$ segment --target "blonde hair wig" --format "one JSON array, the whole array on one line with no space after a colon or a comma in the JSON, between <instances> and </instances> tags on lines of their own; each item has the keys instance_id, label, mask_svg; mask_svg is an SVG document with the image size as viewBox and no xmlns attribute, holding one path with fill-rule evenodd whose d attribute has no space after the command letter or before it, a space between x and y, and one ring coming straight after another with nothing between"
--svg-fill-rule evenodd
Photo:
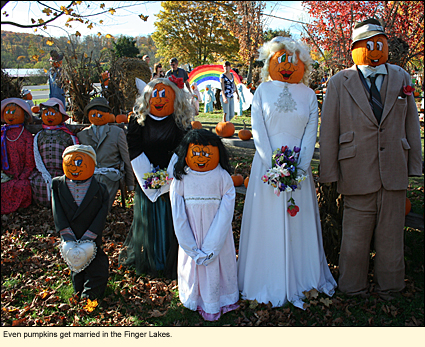
<instances>
[{"instance_id":1,"label":"blonde hair wig","mask_svg":"<svg viewBox=\"0 0 425 347\"><path fill-rule=\"evenodd\" d=\"M301 82L308 86L308 82L310 74L312 70L312 65L313 61L310 55L310 50L309 46L299 41L296 41L288 37L278 36L267 42L259 49L259 61L264 61L264 65L261 72L262 81L265 82L271 80L269 72L269 63L272 56L277 52L283 49L290 53L294 54L294 63L297 63L298 59L295 53L298 53L299 59L303 62L305 66L305 70Z\"/></svg>"},{"instance_id":2,"label":"blonde hair wig","mask_svg":"<svg viewBox=\"0 0 425 347\"><path fill-rule=\"evenodd\" d=\"M150 112L150 104L149 102L153 91L156 84L161 83L172 88L175 93L174 110L173 116L177 126L183 130L191 129L191 122L195 115L195 110L191 103L191 95L183 89L178 88L176 84L172 82L167 78L155 78L146 85L141 95L136 99L133 111L137 120L140 125L144 126L144 121Z\"/></svg>"}]
</instances>

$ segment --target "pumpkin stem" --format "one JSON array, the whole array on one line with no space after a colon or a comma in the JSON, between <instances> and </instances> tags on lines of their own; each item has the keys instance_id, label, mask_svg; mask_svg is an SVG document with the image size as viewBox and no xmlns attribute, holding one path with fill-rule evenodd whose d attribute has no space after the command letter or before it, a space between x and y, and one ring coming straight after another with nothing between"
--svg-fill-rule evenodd
<instances>
[{"instance_id":1,"label":"pumpkin stem","mask_svg":"<svg viewBox=\"0 0 425 347\"><path fill-rule=\"evenodd\" d=\"M236 164L234 171L234 175L238 174L237 173L237 169L241 164L242 163L237 163L239 164Z\"/></svg>"},{"instance_id":2,"label":"pumpkin stem","mask_svg":"<svg viewBox=\"0 0 425 347\"><path fill-rule=\"evenodd\" d=\"M243 130L246 130L246 127L245 120L243 120L243 126L244 124Z\"/></svg>"}]
</instances>

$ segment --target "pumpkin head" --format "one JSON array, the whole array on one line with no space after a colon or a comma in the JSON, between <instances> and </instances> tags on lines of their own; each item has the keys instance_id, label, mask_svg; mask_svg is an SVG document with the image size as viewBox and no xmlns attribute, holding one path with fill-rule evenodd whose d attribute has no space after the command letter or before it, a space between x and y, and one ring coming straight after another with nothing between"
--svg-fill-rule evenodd
<instances>
[{"instance_id":1,"label":"pumpkin head","mask_svg":"<svg viewBox=\"0 0 425 347\"><path fill-rule=\"evenodd\" d=\"M88 118L91 124L98 126L101 126L107 124L110 120L110 114L111 113L98 110L95 108L89 110L88 114Z\"/></svg>"},{"instance_id":2,"label":"pumpkin head","mask_svg":"<svg viewBox=\"0 0 425 347\"><path fill-rule=\"evenodd\" d=\"M209 145L201 145L190 143L187 152L185 160L188 167L194 171L203 172L210 171L216 168L220 160L219 149L217 146Z\"/></svg>"},{"instance_id":3,"label":"pumpkin head","mask_svg":"<svg viewBox=\"0 0 425 347\"><path fill-rule=\"evenodd\" d=\"M353 60L356 65L362 65L377 66L385 63L388 59L388 51L389 53L388 42L386 36L381 34L362 40L354 42L352 49L352 56Z\"/></svg>"},{"instance_id":4,"label":"pumpkin head","mask_svg":"<svg viewBox=\"0 0 425 347\"><path fill-rule=\"evenodd\" d=\"M23 109L18 105L14 103L9 103L11 104L7 104L3 111L3 115L4 121L8 124L14 125L19 124L23 124L25 120L25 113Z\"/></svg>"},{"instance_id":5,"label":"pumpkin head","mask_svg":"<svg viewBox=\"0 0 425 347\"><path fill-rule=\"evenodd\" d=\"M166 85L162 83L157 83L154 87L149 103L150 103L150 113L155 116L162 118L171 115L174 111L175 92L171 87Z\"/></svg>"},{"instance_id":6,"label":"pumpkin head","mask_svg":"<svg viewBox=\"0 0 425 347\"><path fill-rule=\"evenodd\" d=\"M299 59L299 55L300 54L296 53L296 57L293 53L287 52L284 48L274 54L270 59L269 66L269 70L270 78L274 80L291 83L298 83L302 80L305 70L305 66L303 62ZM297 63L294 58L297 58Z\"/></svg>"},{"instance_id":7,"label":"pumpkin head","mask_svg":"<svg viewBox=\"0 0 425 347\"><path fill-rule=\"evenodd\" d=\"M53 61L52 64L53 67L58 68L62 66L62 61Z\"/></svg>"},{"instance_id":8,"label":"pumpkin head","mask_svg":"<svg viewBox=\"0 0 425 347\"><path fill-rule=\"evenodd\" d=\"M43 107L42 110L41 117L44 124L50 126L55 126L61 124L63 121L63 115L60 113L58 108L49 106L50 107Z\"/></svg>"},{"instance_id":9,"label":"pumpkin head","mask_svg":"<svg viewBox=\"0 0 425 347\"><path fill-rule=\"evenodd\" d=\"M73 180L86 180L93 176L95 168L95 163L92 157L87 153L75 151L64 155L63 160L63 169L65 174L68 179Z\"/></svg>"}]
</instances>

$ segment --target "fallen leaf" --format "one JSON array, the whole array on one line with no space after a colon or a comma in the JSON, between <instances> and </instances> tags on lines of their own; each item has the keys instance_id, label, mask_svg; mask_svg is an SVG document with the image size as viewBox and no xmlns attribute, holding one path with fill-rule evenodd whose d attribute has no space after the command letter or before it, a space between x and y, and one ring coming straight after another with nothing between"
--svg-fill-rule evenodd
<instances>
[{"instance_id":1,"label":"fallen leaf","mask_svg":"<svg viewBox=\"0 0 425 347\"><path fill-rule=\"evenodd\" d=\"M328 307L332 304L332 300L331 300L328 298L320 298L320 300L319 301L325 305L327 307Z\"/></svg>"},{"instance_id":2,"label":"fallen leaf","mask_svg":"<svg viewBox=\"0 0 425 347\"><path fill-rule=\"evenodd\" d=\"M254 301L248 301L250 302L249 307L251 309L255 309L258 305L258 304L257 300L252 300Z\"/></svg>"},{"instance_id":3,"label":"fallen leaf","mask_svg":"<svg viewBox=\"0 0 425 347\"><path fill-rule=\"evenodd\" d=\"M314 288L309 291L304 291L303 293L306 297L307 299L316 298L318 295L318 291Z\"/></svg>"},{"instance_id":4,"label":"fallen leaf","mask_svg":"<svg viewBox=\"0 0 425 347\"><path fill-rule=\"evenodd\" d=\"M150 317L152 317L156 318L164 316L167 312L168 311L166 311L162 313L158 310L153 310L151 313Z\"/></svg>"}]
</instances>

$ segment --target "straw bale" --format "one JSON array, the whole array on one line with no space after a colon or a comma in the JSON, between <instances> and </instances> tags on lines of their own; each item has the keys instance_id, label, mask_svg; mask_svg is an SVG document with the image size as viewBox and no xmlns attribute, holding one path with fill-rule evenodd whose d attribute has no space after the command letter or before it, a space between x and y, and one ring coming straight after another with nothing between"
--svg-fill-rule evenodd
<instances>
[{"instance_id":1,"label":"straw bale","mask_svg":"<svg viewBox=\"0 0 425 347\"><path fill-rule=\"evenodd\" d=\"M123 93L124 101L123 106L124 110L128 111L132 110L136 99L138 95L138 91L135 82L136 77L142 80L147 83L150 81L151 75L150 70L148 64L144 61L137 58L133 58L123 57L116 60L116 66L121 73L119 75L119 85L120 89Z\"/></svg>"}]
</instances>

